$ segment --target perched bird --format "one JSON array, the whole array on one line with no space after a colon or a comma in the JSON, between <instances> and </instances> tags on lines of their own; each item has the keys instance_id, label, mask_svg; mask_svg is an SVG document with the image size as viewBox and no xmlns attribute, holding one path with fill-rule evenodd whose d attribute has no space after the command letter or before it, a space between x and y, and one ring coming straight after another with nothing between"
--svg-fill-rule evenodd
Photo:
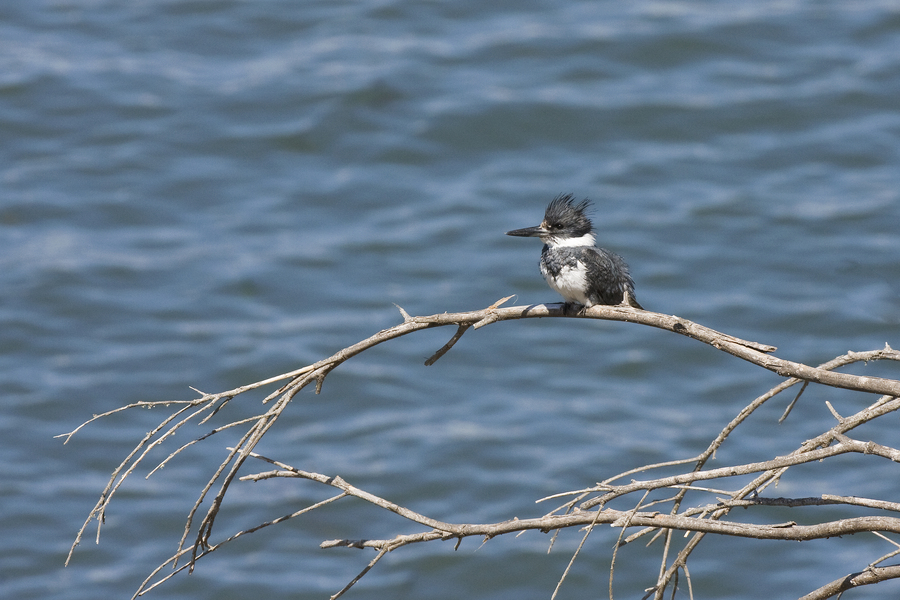
<instances>
[{"instance_id":1,"label":"perched bird","mask_svg":"<svg viewBox=\"0 0 900 600\"><path fill-rule=\"evenodd\" d=\"M589 307L597 304L606 305L617 305L622 304L643 310L635 298L634 285L627 265L619 255L595 246L596 239L591 222L585 213L590 204L588 199L576 203L572 194L557 196L547 207L543 221L539 226L509 231L506 235L524 237L539 237L544 243L540 261L540 270L550 287L562 295L566 302L576 303Z\"/></svg>"}]
</instances>

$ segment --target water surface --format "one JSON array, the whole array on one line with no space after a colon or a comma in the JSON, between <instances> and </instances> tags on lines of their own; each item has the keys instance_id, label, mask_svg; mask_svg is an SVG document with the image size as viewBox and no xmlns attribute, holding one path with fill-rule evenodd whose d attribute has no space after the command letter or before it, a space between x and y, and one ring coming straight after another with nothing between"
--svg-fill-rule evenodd
<instances>
[{"instance_id":1,"label":"water surface","mask_svg":"<svg viewBox=\"0 0 900 600\"><path fill-rule=\"evenodd\" d=\"M113 468L163 413L131 412L92 424L64 447L56 438L92 415L134 401L191 398L189 386L215 392L295 369L401 321L393 302L415 315L477 309L513 293L520 304L558 301L537 273L538 242L504 237L505 230L537 224L549 199L564 191L592 198L599 242L629 260L643 306L778 347L780 357L816 365L844 352L900 345L900 142L900 11L892 2L720 2L419 3L397 2L34 2L0 7L0 334L2 521L0 572L6 593L17 598L129 597L152 568L172 552L195 494L232 440L214 438L147 480L133 478L111 509L98 547L90 531L69 568L61 568L70 544ZM778 382L777 377L683 337L633 325L575 320L505 322L470 332L432 368L421 364L453 334L445 329L398 340L353 359L329 376L320 396L303 393L258 450L301 468L331 474L441 520L474 523L543 514L535 498L585 486L634 465L697 454L746 403ZM245 538L156 593L166 598L324 598L338 591L374 555L317 548L324 538L393 536L416 527L347 501L310 518ZM568 531L547 556L548 537L535 533L513 538L407 548L388 556L348 597L548 598L581 536ZM850 540L797 544L707 539L691 565L695 598L797 597L892 550L872 535ZM872 400L868 396L811 390L785 426L775 423L788 398L765 409L719 455L719 461L762 460L832 426L824 399L848 415ZM293 481L236 485L218 530L221 535L291 512L327 493ZM897 497L895 470L868 462L833 483L810 469L782 482L777 494ZM604 597L614 530L595 531L560 594L564 598ZM616 594L638 598L656 571L658 552L633 547L617 558ZM890 583L866 590L867 597L895 598L898 586ZM259 398L247 397L232 414L253 414ZM870 435L890 445L894 432L885 424ZM883 364L854 372L898 376Z\"/></svg>"}]
</instances>

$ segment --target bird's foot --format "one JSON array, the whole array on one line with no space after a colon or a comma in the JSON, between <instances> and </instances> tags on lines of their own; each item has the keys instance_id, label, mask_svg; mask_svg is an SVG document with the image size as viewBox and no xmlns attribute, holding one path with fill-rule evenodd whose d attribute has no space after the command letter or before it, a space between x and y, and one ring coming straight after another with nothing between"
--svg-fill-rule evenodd
<instances>
[{"instance_id":1,"label":"bird's foot","mask_svg":"<svg viewBox=\"0 0 900 600\"><path fill-rule=\"evenodd\" d=\"M563 305L563 316L576 316L583 315L586 309L584 305L574 302L564 302Z\"/></svg>"}]
</instances>

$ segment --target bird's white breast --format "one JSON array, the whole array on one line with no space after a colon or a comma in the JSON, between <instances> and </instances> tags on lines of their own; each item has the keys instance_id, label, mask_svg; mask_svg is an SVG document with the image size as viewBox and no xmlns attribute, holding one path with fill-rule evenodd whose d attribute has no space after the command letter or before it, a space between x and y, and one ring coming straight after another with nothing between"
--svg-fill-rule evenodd
<instances>
[{"instance_id":1,"label":"bird's white breast","mask_svg":"<svg viewBox=\"0 0 900 600\"><path fill-rule=\"evenodd\" d=\"M587 270L585 264L580 261L576 261L574 266L566 266L561 269L556 278L552 277L542 263L541 268L542 274L550 287L563 296L567 302L576 302L586 306L590 306L591 302L584 293L587 288Z\"/></svg>"}]
</instances>

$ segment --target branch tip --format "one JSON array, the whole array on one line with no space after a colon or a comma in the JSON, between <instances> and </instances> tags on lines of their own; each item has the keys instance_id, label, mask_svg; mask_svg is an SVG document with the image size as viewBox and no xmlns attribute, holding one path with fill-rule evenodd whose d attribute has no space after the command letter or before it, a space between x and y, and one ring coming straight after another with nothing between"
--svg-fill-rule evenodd
<instances>
[{"instance_id":1,"label":"branch tip","mask_svg":"<svg viewBox=\"0 0 900 600\"><path fill-rule=\"evenodd\" d=\"M488 306L488 310L495 309L497 308L511 299L515 297L515 295L511 295L506 297L505 297L498 300L489 307Z\"/></svg>"},{"instance_id":2,"label":"branch tip","mask_svg":"<svg viewBox=\"0 0 900 600\"><path fill-rule=\"evenodd\" d=\"M428 359L424 362L425 366L431 366L452 348L470 326L467 324L460 324L457 331L451 339L447 343Z\"/></svg>"},{"instance_id":3,"label":"branch tip","mask_svg":"<svg viewBox=\"0 0 900 600\"><path fill-rule=\"evenodd\" d=\"M395 303L393 303L396 308L398 309L401 314L402 318L403 316L404 323L408 322L413 319L412 318L401 306Z\"/></svg>"}]
</instances>

